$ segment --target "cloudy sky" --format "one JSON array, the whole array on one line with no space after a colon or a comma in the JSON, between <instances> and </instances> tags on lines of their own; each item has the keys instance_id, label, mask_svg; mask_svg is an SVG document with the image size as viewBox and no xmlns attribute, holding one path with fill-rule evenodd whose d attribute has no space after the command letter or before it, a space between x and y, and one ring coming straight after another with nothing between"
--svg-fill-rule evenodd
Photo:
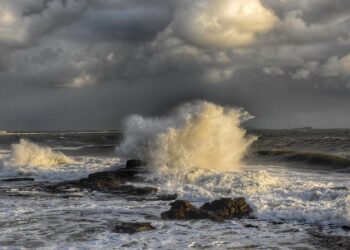
<instances>
[{"instance_id":1,"label":"cloudy sky","mask_svg":"<svg viewBox=\"0 0 350 250\"><path fill-rule=\"evenodd\" d=\"M122 118L133 112L149 116L162 115L181 103L196 100L207 100L223 105L243 107L257 118L246 124L250 126L270 128L311 126L324 128L329 127L350 127L350 0L24 0L0 0L0 129L78 129L119 128Z\"/></svg>"}]
</instances>

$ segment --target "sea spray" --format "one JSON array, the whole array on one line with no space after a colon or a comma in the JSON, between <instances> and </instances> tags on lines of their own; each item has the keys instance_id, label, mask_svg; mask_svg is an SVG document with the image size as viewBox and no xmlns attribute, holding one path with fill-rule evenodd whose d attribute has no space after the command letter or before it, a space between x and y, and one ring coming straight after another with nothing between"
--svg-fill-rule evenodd
<instances>
[{"instance_id":1,"label":"sea spray","mask_svg":"<svg viewBox=\"0 0 350 250\"><path fill-rule=\"evenodd\" d=\"M156 172L163 174L171 174L175 176L188 176L194 172L205 172L212 171L219 172L234 171L239 170L242 165L242 159L249 146L256 138L247 136L245 130L239 125L243 122L253 117L241 109L220 106L207 102L196 102L182 105L168 116L157 118L146 118L136 115L131 116L126 119L124 140L117 148L117 154L126 158L140 158L146 161L150 167L153 167Z\"/></svg>"},{"instance_id":2,"label":"sea spray","mask_svg":"<svg viewBox=\"0 0 350 250\"><path fill-rule=\"evenodd\" d=\"M12 144L11 164L18 166L35 166L41 168L49 168L56 165L73 163L74 161L60 152L56 152L51 149L47 147L43 147L22 138L18 144Z\"/></svg>"}]
</instances>

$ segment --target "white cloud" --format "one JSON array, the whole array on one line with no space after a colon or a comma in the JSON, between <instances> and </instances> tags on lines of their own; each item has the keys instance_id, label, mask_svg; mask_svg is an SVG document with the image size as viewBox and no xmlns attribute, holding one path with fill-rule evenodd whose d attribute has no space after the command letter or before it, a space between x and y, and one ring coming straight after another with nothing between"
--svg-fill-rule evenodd
<instances>
[{"instance_id":1,"label":"white cloud","mask_svg":"<svg viewBox=\"0 0 350 250\"><path fill-rule=\"evenodd\" d=\"M279 76L284 75L284 72L280 67L276 66L268 66L270 67L265 67L263 68L263 72L267 75L275 76Z\"/></svg>"},{"instance_id":2,"label":"white cloud","mask_svg":"<svg viewBox=\"0 0 350 250\"><path fill-rule=\"evenodd\" d=\"M232 77L235 71L235 69L233 68L226 68L222 69L218 68L210 68L205 71L204 77L203 77L206 82L215 83L219 83L224 81L227 80Z\"/></svg>"},{"instance_id":3,"label":"white cloud","mask_svg":"<svg viewBox=\"0 0 350 250\"><path fill-rule=\"evenodd\" d=\"M290 74L292 78L292 79L297 80L304 79L308 79L310 77L311 73L307 69L301 68L295 71L296 72L291 72Z\"/></svg>"},{"instance_id":4,"label":"white cloud","mask_svg":"<svg viewBox=\"0 0 350 250\"><path fill-rule=\"evenodd\" d=\"M323 75L327 77L346 76L350 76L350 54L347 55L339 59L339 57L337 56L332 57L328 59L328 61L323 65L322 70Z\"/></svg>"},{"instance_id":5,"label":"white cloud","mask_svg":"<svg viewBox=\"0 0 350 250\"><path fill-rule=\"evenodd\" d=\"M86 73L82 73L82 74L77 77L76 77L67 85L66 85L67 87L76 88L80 88L93 85L97 82L96 81L94 77Z\"/></svg>"},{"instance_id":6,"label":"white cloud","mask_svg":"<svg viewBox=\"0 0 350 250\"><path fill-rule=\"evenodd\" d=\"M0 1L0 43L10 46L25 45L33 40L39 40L41 36L46 34L53 30L70 23L82 14L86 8L87 5L85 0L74 0L60 1L56 0L47 2L43 0L10 1L10 0ZM36 10L32 13L25 15L22 13L32 9Z\"/></svg>"},{"instance_id":7,"label":"white cloud","mask_svg":"<svg viewBox=\"0 0 350 250\"><path fill-rule=\"evenodd\" d=\"M26 39L27 33L26 29L28 25L28 22L23 22L20 15L13 7L10 2L6 1L2 2L0 2L0 43L9 44L14 43L18 43L22 42Z\"/></svg>"},{"instance_id":8,"label":"white cloud","mask_svg":"<svg viewBox=\"0 0 350 250\"><path fill-rule=\"evenodd\" d=\"M271 29L276 22L277 18L272 11L264 7L259 0L224 0L218 1L205 0L201 1L182 1L178 9L175 14L175 18L172 25L176 34L186 41L199 46L228 48L244 46L254 42L258 33L262 33Z\"/></svg>"}]
</instances>

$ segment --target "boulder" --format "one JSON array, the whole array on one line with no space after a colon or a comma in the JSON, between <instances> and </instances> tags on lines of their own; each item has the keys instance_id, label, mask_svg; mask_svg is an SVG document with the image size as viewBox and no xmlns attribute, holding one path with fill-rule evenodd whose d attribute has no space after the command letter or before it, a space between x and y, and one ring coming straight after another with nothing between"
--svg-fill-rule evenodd
<instances>
[{"instance_id":1,"label":"boulder","mask_svg":"<svg viewBox=\"0 0 350 250\"><path fill-rule=\"evenodd\" d=\"M156 228L149 223L147 222L137 222L131 223L127 222L123 222L115 226L114 231L117 233L125 233L132 234L145 231L155 230Z\"/></svg>"},{"instance_id":2,"label":"boulder","mask_svg":"<svg viewBox=\"0 0 350 250\"><path fill-rule=\"evenodd\" d=\"M125 167L118 169L114 171L108 171L98 172L90 174L87 178L79 179L81 180L73 181L69 182L70 185L74 185L79 187L97 191L106 192L119 191L124 188L130 190L130 186L124 184L127 182L137 181L138 182L143 180L142 178L137 176L137 174L145 172L146 170L140 167L144 165L141 160L128 160ZM135 188L134 191L141 190Z\"/></svg>"},{"instance_id":3,"label":"boulder","mask_svg":"<svg viewBox=\"0 0 350 250\"><path fill-rule=\"evenodd\" d=\"M92 191L96 191L118 195L130 200L146 201L167 200L174 200L177 198L177 194L162 194L156 195L158 188L150 186L136 186L128 184L131 182L142 182L144 179L138 176L139 173L145 173L147 170L143 168L144 164L141 160L128 160L125 166L114 171L106 171L89 174L87 178L76 180L57 183L53 185L52 184L41 186L38 188L51 193L68 193L85 190Z\"/></svg>"},{"instance_id":4,"label":"boulder","mask_svg":"<svg viewBox=\"0 0 350 250\"><path fill-rule=\"evenodd\" d=\"M136 168L141 167L146 165L142 160L136 159L130 159L132 160L127 160L126 164L126 168L130 169L131 168Z\"/></svg>"},{"instance_id":5,"label":"boulder","mask_svg":"<svg viewBox=\"0 0 350 250\"><path fill-rule=\"evenodd\" d=\"M252 212L252 210L243 197L239 197L234 199L228 198L223 198L206 203L199 209L203 210L210 211L223 218L224 219L231 219L231 218L247 216Z\"/></svg>"},{"instance_id":6,"label":"boulder","mask_svg":"<svg viewBox=\"0 0 350 250\"><path fill-rule=\"evenodd\" d=\"M226 219L238 218L250 215L252 210L243 197L233 199L229 198L224 198L210 202L205 204L199 208L192 205L189 201L183 200L177 200L174 202L170 203L171 209L162 213L161 214L162 219L176 220L187 219L208 219L220 222Z\"/></svg>"},{"instance_id":7,"label":"boulder","mask_svg":"<svg viewBox=\"0 0 350 250\"><path fill-rule=\"evenodd\" d=\"M161 214L162 219L174 220L187 219L209 219L215 221L222 221L222 219L209 211L201 210L194 206L188 201L184 200L177 200L174 202L170 203L171 207L172 208L168 211L164 212Z\"/></svg>"},{"instance_id":8,"label":"boulder","mask_svg":"<svg viewBox=\"0 0 350 250\"><path fill-rule=\"evenodd\" d=\"M161 217L164 219L170 219L172 220L177 219L177 220L181 219L185 219L188 212L192 210L199 210L188 201L184 200L177 200L174 202L170 203L171 209L168 211L161 213Z\"/></svg>"},{"instance_id":9,"label":"boulder","mask_svg":"<svg viewBox=\"0 0 350 250\"><path fill-rule=\"evenodd\" d=\"M102 191L106 191L117 188L118 187L126 183L126 179L118 174L118 172L114 171L107 171L105 172L99 172L91 174L86 178L81 179L77 181L72 181L71 184L76 185L80 187L87 188L93 190Z\"/></svg>"}]
</instances>

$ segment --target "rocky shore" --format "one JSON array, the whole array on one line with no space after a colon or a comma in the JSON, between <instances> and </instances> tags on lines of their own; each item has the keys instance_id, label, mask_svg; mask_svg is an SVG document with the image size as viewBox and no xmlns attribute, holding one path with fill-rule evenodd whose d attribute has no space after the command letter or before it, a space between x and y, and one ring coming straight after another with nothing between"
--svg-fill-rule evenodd
<instances>
[{"instance_id":1,"label":"rocky shore","mask_svg":"<svg viewBox=\"0 0 350 250\"><path fill-rule=\"evenodd\" d=\"M14 189L8 191L10 196L16 196L15 190L20 190L39 191L34 193L40 196L62 198L76 198L83 197L89 193L99 192L107 194L108 199L120 198L140 202L136 204L144 205L153 204L148 202L157 201L161 207L155 215L143 215L140 209L135 215L141 215L141 218L135 219L135 217L117 217L119 221L111 220L107 230L112 233L121 234L135 234L143 232L161 232L166 230L164 224L177 224L187 223L192 224L192 221L201 220L207 220L202 223L210 223L214 226L224 226L232 220L240 220L236 223L243 225L245 229L253 231L264 231L255 218L253 210L244 197L238 197L220 198L198 205L198 203L194 204L187 200L178 199L177 193L161 193L157 186L153 185L146 179L148 170L143 162L139 160L129 160L123 165L114 170L105 171L92 173L85 178L69 181L58 182L58 183L36 181L34 178L22 177L3 179L4 186L0 189L6 193L6 188L9 189L15 185ZM321 228L307 231L308 237L304 240L307 244L321 249L325 249L330 246L334 249L349 249L350 244L350 240L348 236L340 235L329 235ZM278 222L274 221L268 222L272 225L281 226L283 228L284 220ZM349 225L337 226L345 232L349 231ZM19 192L17 196L26 196L26 192ZM297 229L283 229L289 231ZM132 209L129 213L135 213ZM298 231L290 231L292 234ZM182 222L186 220L190 222Z\"/></svg>"},{"instance_id":2,"label":"rocky shore","mask_svg":"<svg viewBox=\"0 0 350 250\"><path fill-rule=\"evenodd\" d=\"M206 219L218 222L222 222L227 219L233 219L250 216L252 212L251 208L243 197L233 198L223 198L206 203L198 208L185 200L177 200L177 194L158 194L158 187L139 185L145 181L141 174L146 174L147 170L144 163L140 160L128 160L125 165L113 171L96 172L88 175L88 177L71 181L66 181L53 184L51 183L36 183L33 178L15 178L2 180L8 182L20 182L29 181L33 183L33 187L42 191L53 194L66 194L69 198L69 194L81 189L89 192L96 191L119 196L128 199L146 201L151 201L158 200L167 201L176 200L170 204L171 209L160 214L161 219L168 220L193 220ZM148 230L156 229L149 222L122 222L115 226L115 232L124 233L135 233ZM138 183L138 185L131 184Z\"/></svg>"},{"instance_id":3,"label":"rocky shore","mask_svg":"<svg viewBox=\"0 0 350 250\"><path fill-rule=\"evenodd\" d=\"M127 183L137 182L139 183L145 180L138 174L144 174L148 172L144 166L145 164L140 160L128 160L123 168L113 171L109 171L92 173L86 178L68 182L63 182L50 186L46 187L49 192L61 192L68 189L77 188L108 193L122 196L128 198L138 196L139 199L146 200L175 200L178 194L164 194L158 195L158 188L150 186L135 186ZM222 222L226 219L233 219L251 215L252 210L243 197L233 198L223 198L206 203L199 208L196 207L186 200L177 200L170 203L171 209L160 214L163 220L191 220L206 219L218 222ZM115 232L122 233L127 233L131 234L143 231L153 230L157 229L148 222L122 222L115 226Z\"/></svg>"}]
</instances>

